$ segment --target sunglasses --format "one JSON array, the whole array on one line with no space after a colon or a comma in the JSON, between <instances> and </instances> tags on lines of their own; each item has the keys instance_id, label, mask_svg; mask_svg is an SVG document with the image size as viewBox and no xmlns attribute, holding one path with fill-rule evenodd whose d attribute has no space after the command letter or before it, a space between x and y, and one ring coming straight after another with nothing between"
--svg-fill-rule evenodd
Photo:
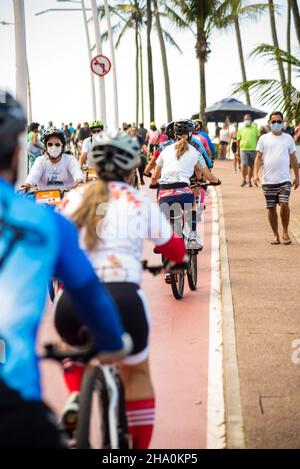
<instances>
[{"instance_id":1,"label":"sunglasses","mask_svg":"<svg viewBox=\"0 0 300 469\"><path fill-rule=\"evenodd\" d=\"M92 130L93 135L94 134L99 133L103 130Z\"/></svg>"},{"instance_id":2,"label":"sunglasses","mask_svg":"<svg viewBox=\"0 0 300 469\"><path fill-rule=\"evenodd\" d=\"M284 122L281 120L273 120L272 119L271 124L277 124L275 123L281 124Z\"/></svg>"},{"instance_id":3,"label":"sunglasses","mask_svg":"<svg viewBox=\"0 0 300 469\"><path fill-rule=\"evenodd\" d=\"M51 142L47 143L47 146L50 147L55 146L56 147L60 147L63 145L60 143L52 143Z\"/></svg>"}]
</instances>

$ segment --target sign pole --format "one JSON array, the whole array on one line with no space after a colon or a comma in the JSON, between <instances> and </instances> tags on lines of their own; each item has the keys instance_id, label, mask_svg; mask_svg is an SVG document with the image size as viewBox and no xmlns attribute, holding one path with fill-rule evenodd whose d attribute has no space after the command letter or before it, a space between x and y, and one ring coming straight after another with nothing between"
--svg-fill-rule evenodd
<instances>
[{"instance_id":1,"label":"sign pole","mask_svg":"<svg viewBox=\"0 0 300 469\"><path fill-rule=\"evenodd\" d=\"M27 87L28 83L27 62L26 42L25 21L24 0L13 0L14 8L15 36L16 62L16 96L22 105L26 115L27 115L27 104L28 92ZM27 146L27 131L22 140L22 152L19 159L19 181L24 182L27 175L28 169Z\"/></svg>"},{"instance_id":2,"label":"sign pole","mask_svg":"<svg viewBox=\"0 0 300 469\"><path fill-rule=\"evenodd\" d=\"M85 4L84 0L81 0L82 9L84 24L85 29L88 51L89 63L92 59L91 48L90 38L89 34L87 16L86 11ZM93 111L93 120L97 120L96 103L95 83L95 79L93 74L92 73L90 74L91 84L92 105Z\"/></svg>"},{"instance_id":3,"label":"sign pole","mask_svg":"<svg viewBox=\"0 0 300 469\"><path fill-rule=\"evenodd\" d=\"M119 127L119 120L118 97L117 75L116 66L115 51L114 47L112 30L111 25L110 14L108 0L104 0L105 15L106 15L108 35L109 40L111 57L112 65L113 89L114 105L114 126L117 131Z\"/></svg>"},{"instance_id":4,"label":"sign pole","mask_svg":"<svg viewBox=\"0 0 300 469\"><path fill-rule=\"evenodd\" d=\"M98 15L97 4L96 0L91 0L92 9L93 13L93 18L95 31L95 35L97 50L98 55L102 55L102 47L100 27ZM100 103L100 118L102 122L104 122L105 127L107 125L106 110L105 82L103 78L99 78Z\"/></svg>"}]
</instances>

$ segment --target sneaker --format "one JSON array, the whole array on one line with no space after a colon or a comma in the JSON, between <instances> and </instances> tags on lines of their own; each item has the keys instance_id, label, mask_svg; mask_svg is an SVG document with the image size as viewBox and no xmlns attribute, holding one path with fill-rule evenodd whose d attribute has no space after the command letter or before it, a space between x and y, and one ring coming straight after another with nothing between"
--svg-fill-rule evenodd
<instances>
[{"instance_id":1,"label":"sneaker","mask_svg":"<svg viewBox=\"0 0 300 469\"><path fill-rule=\"evenodd\" d=\"M243 187L247 186L247 182L245 181L243 181L241 185L241 187Z\"/></svg>"},{"instance_id":2,"label":"sneaker","mask_svg":"<svg viewBox=\"0 0 300 469\"><path fill-rule=\"evenodd\" d=\"M253 187L251 182L249 182L248 185L248 187Z\"/></svg>"},{"instance_id":3,"label":"sneaker","mask_svg":"<svg viewBox=\"0 0 300 469\"><path fill-rule=\"evenodd\" d=\"M79 410L79 392L72 392L68 398L63 410L61 418L61 423L65 431L69 434L71 434L76 430L77 426Z\"/></svg>"},{"instance_id":4,"label":"sneaker","mask_svg":"<svg viewBox=\"0 0 300 469\"><path fill-rule=\"evenodd\" d=\"M170 273L166 273L165 276L165 282L168 284L172 283L171 282L171 277Z\"/></svg>"},{"instance_id":5,"label":"sneaker","mask_svg":"<svg viewBox=\"0 0 300 469\"><path fill-rule=\"evenodd\" d=\"M189 236L188 243L188 248L193 249L197 249L202 250L203 248L203 246L200 238L197 234L196 231L191 231Z\"/></svg>"}]
</instances>

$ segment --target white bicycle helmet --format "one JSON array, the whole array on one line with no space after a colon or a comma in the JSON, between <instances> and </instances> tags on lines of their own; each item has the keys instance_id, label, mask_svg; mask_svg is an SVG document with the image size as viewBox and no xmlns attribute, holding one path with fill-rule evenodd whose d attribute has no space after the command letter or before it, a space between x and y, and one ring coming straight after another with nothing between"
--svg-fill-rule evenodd
<instances>
[{"instance_id":1,"label":"white bicycle helmet","mask_svg":"<svg viewBox=\"0 0 300 469\"><path fill-rule=\"evenodd\" d=\"M119 132L113 135L106 133L94 140L90 154L92 159L101 171L101 177L110 179L115 175L119 177L128 174L133 169L137 168L140 163L140 145L138 139L129 135L125 132Z\"/></svg>"}]
</instances>

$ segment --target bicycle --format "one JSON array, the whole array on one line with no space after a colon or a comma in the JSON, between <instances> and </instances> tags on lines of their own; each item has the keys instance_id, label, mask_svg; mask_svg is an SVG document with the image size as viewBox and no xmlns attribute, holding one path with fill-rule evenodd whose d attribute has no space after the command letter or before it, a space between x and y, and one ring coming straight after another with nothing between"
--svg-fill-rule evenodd
<instances>
[{"instance_id":1,"label":"bicycle","mask_svg":"<svg viewBox=\"0 0 300 469\"><path fill-rule=\"evenodd\" d=\"M41 355L40 359L50 359L60 363L67 359L77 360L83 362L86 366L84 373L80 390L80 401L77 428L74 433L74 422L77 418L74 414L70 413L68 419L66 431L69 448L86 449L96 448L109 449L129 449L131 446L130 436L128 431L125 408L124 392L118 369L116 365L107 365L101 363L101 354L97 357L98 352L90 340L89 343L85 346L62 351L55 344L49 343L44 345L44 354ZM128 350L122 356L126 355L130 350Z\"/></svg>"},{"instance_id":2,"label":"bicycle","mask_svg":"<svg viewBox=\"0 0 300 469\"><path fill-rule=\"evenodd\" d=\"M202 247L196 248L188 247L188 241L184 233L184 226L183 211L179 214L182 219L182 223L181 232L186 244L187 250L188 260L188 264L187 269L175 273L171 273L166 279L166 283L172 284L171 285L172 292L175 299L179 300L184 297L185 275L187 276L189 287L191 291L195 291L197 289L198 271L198 265L197 258L198 254L202 249ZM208 183L194 182L189 186L191 190L192 189L199 187L203 189L207 188L209 186L218 185L222 182L219 181L218 183ZM157 189L158 191L163 188L164 189L173 189L176 185L178 188L178 184L164 184L163 185L157 184L148 186L151 189ZM174 229L174 224L177 217L172 213L170 217L170 223ZM163 264L165 261L162 257Z\"/></svg>"}]
</instances>

